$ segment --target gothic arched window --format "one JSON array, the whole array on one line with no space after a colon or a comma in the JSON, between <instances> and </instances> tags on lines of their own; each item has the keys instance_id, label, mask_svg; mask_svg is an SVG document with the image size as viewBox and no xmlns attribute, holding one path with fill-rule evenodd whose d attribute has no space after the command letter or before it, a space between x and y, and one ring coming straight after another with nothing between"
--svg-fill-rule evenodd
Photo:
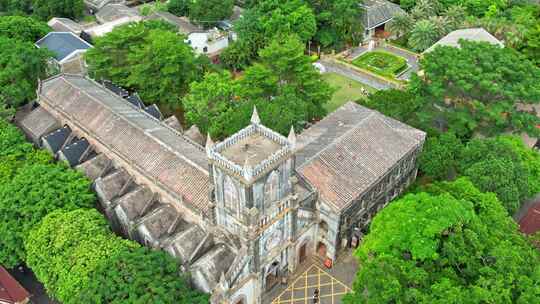
<instances>
[{"instance_id":1,"label":"gothic arched window","mask_svg":"<svg viewBox=\"0 0 540 304\"><path fill-rule=\"evenodd\" d=\"M277 201L279 197L279 188L279 177L276 171L273 171L268 178L265 185L265 197L266 201L271 202Z\"/></svg>"},{"instance_id":2,"label":"gothic arched window","mask_svg":"<svg viewBox=\"0 0 540 304\"><path fill-rule=\"evenodd\" d=\"M224 202L226 207L231 209L234 208L235 203L237 200L238 195L236 187L231 178L227 176L225 179L224 186Z\"/></svg>"}]
</instances>

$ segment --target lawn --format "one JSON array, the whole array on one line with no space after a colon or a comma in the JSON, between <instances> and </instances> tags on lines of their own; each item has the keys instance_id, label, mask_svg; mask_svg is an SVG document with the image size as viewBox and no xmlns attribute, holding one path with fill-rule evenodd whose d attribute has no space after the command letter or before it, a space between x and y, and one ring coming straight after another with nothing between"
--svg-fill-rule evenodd
<instances>
[{"instance_id":1,"label":"lawn","mask_svg":"<svg viewBox=\"0 0 540 304\"><path fill-rule=\"evenodd\" d=\"M390 77L394 77L398 74L403 71L407 68L407 62L405 58L400 57L393 54L381 51L372 51L363 54L357 58L352 61L352 64L361 68L366 69L373 72L383 76Z\"/></svg>"},{"instance_id":2,"label":"lawn","mask_svg":"<svg viewBox=\"0 0 540 304\"><path fill-rule=\"evenodd\" d=\"M325 105L325 109L330 113L332 112L348 101L355 101L364 97L361 89L363 88L370 93L376 90L373 88L341 75L334 73L326 73L322 75L322 78L336 90L330 102Z\"/></svg>"}]
</instances>

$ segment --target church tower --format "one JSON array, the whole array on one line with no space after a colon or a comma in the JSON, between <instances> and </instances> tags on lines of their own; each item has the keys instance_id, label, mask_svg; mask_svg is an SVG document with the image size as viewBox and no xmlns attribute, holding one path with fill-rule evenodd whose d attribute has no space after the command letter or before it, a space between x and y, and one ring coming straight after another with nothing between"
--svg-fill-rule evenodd
<instances>
[{"instance_id":1,"label":"church tower","mask_svg":"<svg viewBox=\"0 0 540 304\"><path fill-rule=\"evenodd\" d=\"M239 236L244 244L248 244L250 254L252 258L250 273L258 275L259 288L263 290L275 282L288 266L294 251L290 243L294 239L295 219L295 197L291 177L294 173L294 155L296 140L293 128L287 138L262 125L255 107L250 125L216 145L208 138L206 149L214 185L215 220L217 224L235 235Z\"/></svg>"}]
</instances>

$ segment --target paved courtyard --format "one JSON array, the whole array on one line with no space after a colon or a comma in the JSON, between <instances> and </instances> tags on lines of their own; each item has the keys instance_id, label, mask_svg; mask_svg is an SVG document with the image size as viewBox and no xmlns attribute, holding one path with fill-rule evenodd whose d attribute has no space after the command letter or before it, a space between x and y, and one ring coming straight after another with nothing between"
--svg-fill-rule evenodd
<instances>
[{"instance_id":1,"label":"paved courtyard","mask_svg":"<svg viewBox=\"0 0 540 304\"><path fill-rule=\"evenodd\" d=\"M299 276L276 298L272 302L272 304L309 304L313 303L313 296L316 288L319 288L319 303L324 304L336 304L341 303L341 299L346 293L350 291L349 287L334 277L318 266L314 264Z\"/></svg>"}]
</instances>

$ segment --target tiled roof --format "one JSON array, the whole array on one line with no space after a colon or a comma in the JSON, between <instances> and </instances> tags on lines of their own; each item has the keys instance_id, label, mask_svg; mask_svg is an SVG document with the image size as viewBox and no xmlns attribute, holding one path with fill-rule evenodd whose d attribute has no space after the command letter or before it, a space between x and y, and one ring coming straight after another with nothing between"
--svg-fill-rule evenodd
<instances>
[{"instance_id":1,"label":"tiled roof","mask_svg":"<svg viewBox=\"0 0 540 304\"><path fill-rule=\"evenodd\" d=\"M30 294L9 274L7 270L0 265L0 303L9 303L7 304L16 303L22 303L30 297Z\"/></svg>"},{"instance_id":2,"label":"tiled roof","mask_svg":"<svg viewBox=\"0 0 540 304\"><path fill-rule=\"evenodd\" d=\"M463 29L451 32L423 52L426 53L433 51L437 46L445 46L460 47L459 42L461 39L470 41L483 42L487 42L494 45L498 45L504 48L504 44L484 29L482 28L471 28L467 29Z\"/></svg>"},{"instance_id":3,"label":"tiled roof","mask_svg":"<svg viewBox=\"0 0 540 304\"><path fill-rule=\"evenodd\" d=\"M533 234L540 230L540 200L534 204L529 208L525 214L519 221L520 231L526 234Z\"/></svg>"},{"instance_id":4,"label":"tiled roof","mask_svg":"<svg viewBox=\"0 0 540 304\"><path fill-rule=\"evenodd\" d=\"M141 17L137 9L128 7L122 4L107 4L95 14L97 20L101 23L105 23L109 22L125 17Z\"/></svg>"},{"instance_id":5,"label":"tiled roof","mask_svg":"<svg viewBox=\"0 0 540 304\"><path fill-rule=\"evenodd\" d=\"M45 48L49 50L54 54L54 58L59 62L67 58L75 52L78 51L83 51L88 49L92 47L92 46L82 39L74 34L70 32L50 32L45 36L35 43L40 48Z\"/></svg>"},{"instance_id":6,"label":"tiled roof","mask_svg":"<svg viewBox=\"0 0 540 304\"><path fill-rule=\"evenodd\" d=\"M179 17L168 12L156 11L146 19L153 20L162 20L171 24L177 28L179 32L185 35L188 35L195 32L204 32L203 29L193 24L185 17Z\"/></svg>"},{"instance_id":7,"label":"tiled roof","mask_svg":"<svg viewBox=\"0 0 540 304\"><path fill-rule=\"evenodd\" d=\"M297 156L298 172L316 188L324 201L332 204L339 209L344 208L382 177L403 157L423 143L425 133L355 103L349 102L300 135L297 144L298 151Z\"/></svg>"},{"instance_id":8,"label":"tiled roof","mask_svg":"<svg viewBox=\"0 0 540 304\"><path fill-rule=\"evenodd\" d=\"M89 7L93 9L100 9L106 5L110 3L122 3L126 1L124 0L84 0L84 3Z\"/></svg>"},{"instance_id":9,"label":"tiled roof","mask_svg":"<svg viewBox=\"0 0 540 304\"><path fill-rule=\"evenodd\" d=\"M43 136L59 127L59 124L55 118L45 110L39 106L23 118L20 120L19 124L24 131L32 137L32 140L37 141Z\"/></svg>"},{"instance_id":10,"label":"tiled roof","mask_svg":"<svg viewBox=\"0 0 540 304\"><path fill-rule=\"evenodd\" d=\"M55 17L50 20L49 20L48 24L54 31L59 32L71 32L77 35L80 35L83 30L82 26L78 23L68 18L61 18Z\"/></svg>"},{"instance_id":11,"label":"tiled roof","mask_svg":"<svg viewBox=\"0 0 540 304\"><path fill-rule=\"evenodd\" d=\"M197 145L174 130L120 97L107 90L94 81L79 76L65 75L61 75L42 82L40 90L40 103L45 103L62 112L68 117L70 122L77 125L129 163L143 175L155 180L156 184L178 199L183 201L206 215L210 207L208 194L211 188L208 173L208 164L206 154L203 147Z\"/></svg>"},{"instance_id":12,"label":"tiled roof","mask_svg":"<svg viewBox=\"0 0 540 304\"><path fill-rule=\"evenodd\" d=\"M361 5L362 9L362 22L365 29L371 29L378 26L388 22L397 14L402 13L406 13L397 4L390 2L386 0L364 0Z\"/></svg>"}]
</instances>

